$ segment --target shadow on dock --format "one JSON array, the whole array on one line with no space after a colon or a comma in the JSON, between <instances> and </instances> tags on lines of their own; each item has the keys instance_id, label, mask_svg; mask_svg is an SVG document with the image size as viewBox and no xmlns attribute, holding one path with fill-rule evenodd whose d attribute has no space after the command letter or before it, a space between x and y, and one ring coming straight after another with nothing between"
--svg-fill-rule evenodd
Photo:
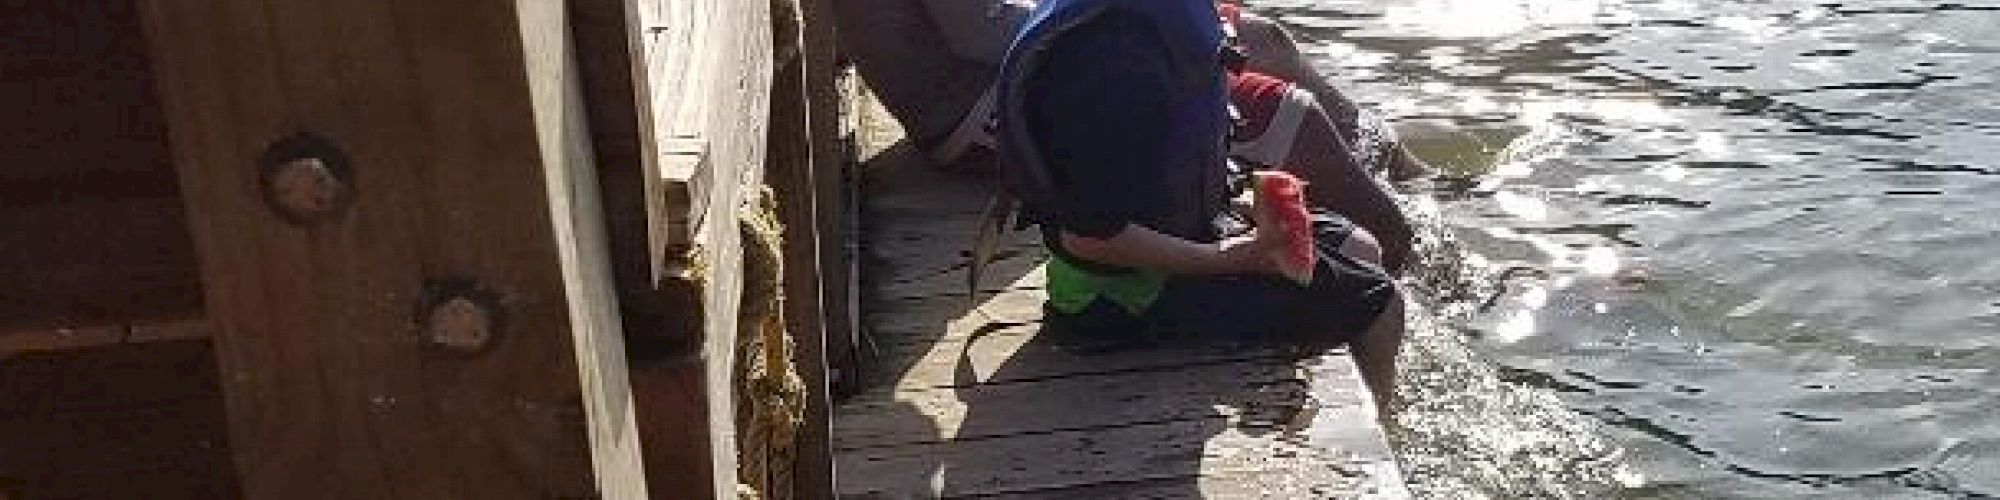
<instances>
[{"instance_id":1,"label":"shadow on dock","mask_svg":"<svg viewBox=\"0 0 2000 500\"><path fill-rule=\"evenodd\" d=\"M968 265L976 218L990 191L986 180L937 171L920 161L906 141L885 148L864 166L864 324L877 360L867 389L841 406L835 416L835 445L842 498L1334 498L1362 496L1365 474L1345 454L1306 444L1302 428L1314 421L1314 408L1367 404L1344 357L1316 369L1314 377L1351 388L1327 401L1312 401L1299 356L1273 346L1173 340L1101 353L1045 333L1041 321L1043 251L1033 230L1008 234L975 299L966 297Z\"/></svg>"}]
</instances>

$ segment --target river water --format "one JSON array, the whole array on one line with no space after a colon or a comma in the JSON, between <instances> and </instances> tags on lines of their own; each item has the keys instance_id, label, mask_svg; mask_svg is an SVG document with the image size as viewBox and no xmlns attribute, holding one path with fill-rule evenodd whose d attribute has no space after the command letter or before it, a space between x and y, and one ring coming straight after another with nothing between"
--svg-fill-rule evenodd
<instances>
[{"instance_id":1,"label":"river water","mask_svg":"<svg viewBox=\"0 0 2000 500\"><path fill-rule=\"evenodd\" d=\"M1398 434L1402 465L1419 495L1443 498L2000 498L2000 266L2000 38L2000 0L1252 0L1251 8L1293 27L1322 71L1382 115L1447 176L1407 188L1430 223L1430 259L1413 285L1426 298L1417 338L1407 355L1413 406Z\"/></svg>"}]
</instances>

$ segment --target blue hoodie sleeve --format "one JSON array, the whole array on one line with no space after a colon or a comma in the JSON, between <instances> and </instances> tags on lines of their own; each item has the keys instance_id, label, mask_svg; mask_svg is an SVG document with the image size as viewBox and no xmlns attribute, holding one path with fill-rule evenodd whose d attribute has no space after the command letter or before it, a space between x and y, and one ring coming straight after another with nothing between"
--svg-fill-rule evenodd
<instances>
[{"instance_id":1,"label":"blue hoodie sleeve","mask_svg":"<svg viewBox=\"0 0 2000 500\"><path fill-rule=\"evenodd\" d=\"M1079 235L1102 238L1115 235L1127 225L1162 219L1174 210L1161 168L1165 163L1163 142L1169 137L1170 90L1165 83L1168 65L1158 31L1136 16L1114 12L1104 14L1057 37L1046 51L1042 65L1027 81L1024 105L1029 127L1048 162L1062 208L1045 222Z\"/></svg>"}]
</instances>

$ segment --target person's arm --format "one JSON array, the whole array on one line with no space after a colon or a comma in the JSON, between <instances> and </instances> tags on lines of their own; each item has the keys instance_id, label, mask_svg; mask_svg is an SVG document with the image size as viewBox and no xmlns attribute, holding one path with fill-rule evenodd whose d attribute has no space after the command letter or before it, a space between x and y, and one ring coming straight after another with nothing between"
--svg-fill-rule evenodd
<instances>
[{"instance_id":1,"label":"person's arm","mask_svg":"<svg viewBox=\"0 0 2000 500\"><path fill-rule=\"evenodd\" d=\"M1220 243L1204 244L1166 234L1135 224L1129 224L1108 238L1095 238L1065 231L1060 234L1060 242L1065 250L1078 258L1100 264L1180 275L1248 274L1276 273L1274 232L1256 231L1250 237L1227 240Z\"/></svg>"}]
</instances>

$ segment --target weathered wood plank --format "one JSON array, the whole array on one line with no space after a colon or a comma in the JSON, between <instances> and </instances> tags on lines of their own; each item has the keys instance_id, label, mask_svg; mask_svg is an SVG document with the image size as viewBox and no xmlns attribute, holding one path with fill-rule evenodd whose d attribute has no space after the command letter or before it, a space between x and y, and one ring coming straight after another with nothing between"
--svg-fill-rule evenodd
<instances>
[{"instance_id":1,"label":"weathered wood plank","mask_svg":"<svg viewBox=\"0 0 2000 500\"><path fill-rule=\"evenodd\" d=\"M0 234L8 235L0 250L0 328L77 327L198 315L201 305L194 253L181 212L167 146L161 135L163 121L136 3L129 0L80 3L12 0L0 3L0 88L0 186Z\"/></svg>"},{"instance_id":2,"label":"weathered wood plank","mask_svg":"<svg viewBox=\"0 0 2000 500\"><path fill-rule=\"evenodd\" d=\"M205 341L185 340L12 355L0 354L0 408L0 482L0 491L19 499L176 498L230 499L240 497L230 460L222 398L213 354Z\"/></svg>"},{"instance_id":3,"label":"weathered wood plank","mask_svg":"<svg viewBox=\"0 0 2000 500\"><path fill-rule=\"evenodd\" d=\"M944 270L962 270L970 261L975 237L974 216L937 219L921 224L879 226L869 233L867 257L876 264L871 276L881 282L906 281ZM1038 230L1025 230L1000 234L995 250L994 260L1004 260L1018 256L1037 258L1045 256ZM1007 279L999 271L988 271L990 279Z\"/></svg>"},{"instance_id":4,"label":"weathered wood plank","mask_svg":"<svg viewBox=\"0 0 2000 500\"><path fill-rule=\"evenodd\" d=\"M921 264L911 265L900 271L890 271L879 265L870 271L866 277L874 286L874 297L893 299L956 295L963 297L967 287L968 271L971 259L967 257L953 257L933 258L919 258ZM1002 248L987 265L980 283L983 290L990 291L1040 288L1044 277L1039 270L1046 260L1046 254L1037 246Z\"/></svg>"},{"instance_id":5,"label":"weathered wood plank","mask_svg":"<svg viewBox=\"0 0 2000 500\"><path fill-rule=\"evenodd\" d=\"M649 202L646 192L647 178L659 168L660 155L649 85L651 79L642 50L638 4L629 0L579 0L568 3L575 18L572 22L595 155L616 284L629 349L635 359L652 360L695 352L701 339L699 305L692 303L695 291L685 289L661 290L654 265L659 255L650 245Z\"/></svg>"},{"instance_id":6,"label":"weathered wood plank","mask_svg":"<svg viewBox=\"0 0 2000 500\"><path fill-rule=\"evenodd\" d=\"M664 7L657 2L635 2L627 0L579 0L570 3L590 118L616 281L632 367L635 409L649 490L691 497L713 496L714 447L709 424L711 398L706 366L698 355L705 340L704 285L681 280L661 281L664 254L655 246L651 215L669 206L688 207L693 193L679 191L675 200L647 197L648 183L665 161L706 160L706 151L692 158L684 154L662 155L659 139L654 85L685 75L654 75L647 60L644 12ZM688 238L687 214L674 214L675 234ZM666 144L667 151L690 146L688 140Z\"/></svg>"},{"instance_id":7,"label":"weathered wood plank","mask_svg":"<svg viewBox=\"0 0 2000 500\"><path fill-rule=\"evenodd\" d=\"M124 344L133 344L182 340L200 340L210 338L213 329L205 320L171 320L166 321L121 325L55 329L41 328L0 332L0 360L18 353L83 349Z\"/></svg>"},{"instance_id":8,"label":"weathered wood plank","mask_svg":"<svg viewBox=\"0 0 2000 500\"><path fill-rule=\"evenodd\" d=\"M144 5L174 151L199 254L230 421L231 443L246 496L257 498L636 498L644 493L604 236L565 13L560 3L395 1L349 2L226 0L183 2L148 0ZM276 218L260 193L259 163L267 144L300 132L312 133L343 154L347 175L330 183L347 187L353 204L300 224ZM454 355L432 341L460 339L419 327L420 304L464 292L461 310L484 350Z\"/></svg>"},{"instance_id":9,"label":"weathered wood plank","mask_svg":"<svg viewBox=\"0 0 2000 500\"><path fill-rule=\"evenodd\" d=\"M1282 412L1299 410L1306 395L1298 370L1286 359L1266 358L1207 364L1183 365L1174 369L1104 373L1100 375L1031 379L1022 382L897 391L890 400L858 400L840 409L840 447L843 451L949 440L975 440L1041 432L1105 428L1144 423L1204 418L1216 415L1218 405L1254 412L1272 413L1264 419L1283 418ZM1036 357L1014 360L1016 365L1036 363ZM935 429L931 434L911 433L911 429Z\"/></svg>"},{"instance_id":10,"label":"weathered wood plank","mask_svg":"<svg viewBox=\"0 0 2000 500\"><path fill-rule=\"evenodd\" d=\"M1172 421L1111 428L1029 434L1000 438L862 450L841 455L839 465L843 471L842 495L882 498L951 498L1008 494L1031 495L1046 498L1096 498L1048 493L1083 490L1108 483L1119 484L1263 471L1293 471L1295 480L1316 483L1324 491L1351 491L1367 461L1303 444L1303 438L1262 425L1242 426L1224 416Z\"/></svg>"},{"instance_id":11,"label":"weathered wood plank","mask_svg":"<svg viewBox=\"0 0 2000 500\"><path fill-rule=\"evenodd\" d=\"M829 216L838 218L827 223L837 226L843 237L841 247L831 250L826 259L840 261L840 290L833 294L841 305L841 330L827 350L837 357L830 363L832 391L836 398L852 394L862 386L861 380L870 372L872 359L871 340L862 320L865 302L869 294L864 284L865 272L863 215L859 205L865 197L859 179L859 130L862 126L864 117L854 113L866 92L850 68L843 68L840 78L841 111L839 147L844 158L840 178L828 182L837 182L838 186L827 186L827 190L838 191L837 207Z\"/></svg>"},{"instance_id":12,"label":"weathered wood plank","mask_svg":"<svg viewBox=\"0 0 2000 500\"><path fill-rule=\"evenodd\" d=\"M202 305L193 249L182 217L180 202L173 196L89 200L84 198L118 193L91 193L91 189L52 185L37 186L75 197L57 196L47 204L31 205L35 198L50 196L48 191L15 197L11 186L0 179L0 234L10 235L0 250L0 274L7 282L0 290L0 329L27 328L49 326L76 327L131 321L161 320L198 314ZM19 131L0 129L0 136ZM160 182L136 175L143 182ZM110 182L132 182L113 178Z\"/></svg>"},{"instance_id":13,"label":"weathered wood plank","mask_svg":"<svg viewBox=\"0 0 2000 500\"><path fill-rule=\"evenodd\" d=\"M869 326L877 335L880 345L894 345L924 343L960 338L990 323L1013 324L1039 323L1042 317L1042 305L1047 293L1039 288L1004 288L989 294L984 291L976 303L961 292L902 299L878 299L865 317Z\"/></svg>"},{"instance_id":14,"label":"weathered wood plank","mask_svg":"<svg viewBox=\"0 0 2000 500\"><path fill-rule=\"evenodd\" d=\"M719 466L714 461L714 440L707 419L712 396L708 391L707 365L698 358L690 357L681 360L640 364L633 367L632 384L643 447L648 489L663 497L674 498L717 498L713 477L718 466L735 467L733 462Z\"/></svg>"},{"instance_id":15,"label":"weathered wood plank","mask_svg":"<svg viewBox=\"0 0 2000 500\"><path fill-rule=\"evenodd\" d=\"M795 469L794 498L805 500L833 499L836 490L830 423L836 366L847 366L858 306L849 300L850 261L844 256L848 238L843 216L846 204L844 173L848 161L841 139L835 48L838 43L829 0L800 0L801 38L807 109L806 121L813 168L814 220L818 241L814 263L819 275L818 285L821 304L818 337L805 342L813 353L800 355L810 362L801 365L808 393L808 403L798 444L801 458Z\"/></svg>"},{"instance_id":16,"label":"weathered wood plank","mask_svg":"<svg viewBox=\"0 0 2000 500\"><path fill-rule=\"evenodd\" d=\"M582 394L586 435L598 498L644 498L648 495L626 355L611 246L590 134L580 72L566 4L527 2L517 6L535 134L546 182L543 187L552 224L563 295L567 300L568 330Z\"/></svg>"},{"instance_id":17,"label":"weathered wood plank","mask_svg":"<svg viewBox=\"0 0 2000 500\"><path fill-rule=\"evenodd\" d=\"M643 51L651 82L647 93L653 105L653 126L662 157L658 169L647 181L652 249L660 254L655 268L665 287L690 286L697 291L703 314L698 357L704 365L698 376L706 398L708 449L712 471L709 492L722 496L736 489L736 448L732 429L736 411L732 401L737 319L742 290L740 212L746 205L748 187L762 185L773 74L773 41L769 2L757 1L696 0L692 1L641 0L638 17L645 31Z\"/></svg>"},{"instance_id":18,"label":"weathered wood plank","mask_svg":"<svg viewBox=\"0 0 2000 500\"><path fill-rule=\"evenodd\" d=\"M1000 384L1071 376L1139 371L1159 371L1194 365L1287 357L1285 350L1257 345L1232 346L1209 343L1174 343L1133 348L1105 353L1083 351L1046 339L1038 338L1040 324L997 325L972 336L929 343L911 343L892 346L883 354L885 386L855 396L854 402L866 401L888 392L941 387L966 387L982 384Z\"/></svg>"},{"instance_id":19,"label":"weathered wood plank","mask_svg":"<svg viewBox=\"0 0 2000 500\"><path fill-rule=\"evenodd\" d=\"M806 392L803 419L795 439L791 497L798 498L831 498L833 487L829 418L830 404L829 345L846 332L845 263L839 251L845 243L837 215L840 205L839 179L845 162L837 145L835 120L838 103L833 87L832 47L835 42L823 0L774 0L773 4L773 51L779 65L774 79L769 150L765 172L776 190L785 233L785 282L787 328L794 343L794 360Z\"/></svg>"},{"instance_id":20,"label":"weathered wood plank","mask_svg":"<svg viewBox=\"0 0 2000 500\"><path fill-rule=\"evenodd\" d=\"M785 492L763 491L784 499L830 492L831 449L827 446L826 313L821 259L820 204L817 178L826 164L815 158L811 117L815 104L808 90L809 66L804 52L807 19L798 0L771 0L776 71L773 81L769 150L765 160L765 174L776 194L780 220L784 227L783 284L785 325L792 344L793 363L804 389L802 418L792 446L786 484L771 484L772 488L787 488Z\"/></svg>"}]
</instances>

